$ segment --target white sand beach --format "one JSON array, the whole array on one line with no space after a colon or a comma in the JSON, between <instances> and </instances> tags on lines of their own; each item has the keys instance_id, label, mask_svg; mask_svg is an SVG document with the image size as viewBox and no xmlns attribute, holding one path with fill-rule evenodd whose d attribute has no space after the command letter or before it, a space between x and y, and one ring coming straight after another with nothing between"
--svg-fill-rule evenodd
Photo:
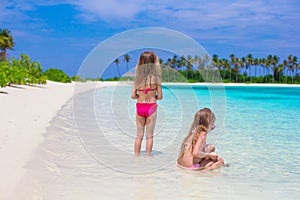
<instances>
[{"instance_id":1,"label":"white sand beach","mask_svg":"<svg viewBox=\"0 0 300 200\"><path fill-rule=\"evenodd\" d=\"M16 85L10 87L0 88L0 120L1 124L0 129L0 164L1 168L0 173L0 199L9 199L25 172L24 166L31 160L34 155L34 150L43 142L46 131L49 126L52 119L65 103L73 96L76 83L76 93L85 91L99 87L116 85L118 82L97 82L75 83L69 83L67 84L48 81L46 85L36 85L32 86Z\"/></svg>"},{"instance_id":2,"label":"white sand beach","mask_svg":"<svg viewBox=\"0 0 300 200\"><path fill-rule=\"evenodd\" d=\"M65 84L48 81L47 85L33 86L19 86L2 88L0 89L3 93L0 94L0 119L1 123L0 130L0 167L1 165L0 175L1 179L0 184L0 199L10 199L10 196L19 180L21 179L24 172L24 166L30 159L34 151L43 140L43 136L51 120L56 113L66 102L73 94L74 84Z\"/></svg>"},{"instance_id":3,"label":"white sand beach","mask_svg":"<svg viewBox=\"0 0 300 200\"><path fill-rule=\"evenodd\" d=\"M1 123L0 130L0 164L1 168L0 173L0 200L4 199L5 200L10 199L18 184L26 172L25 165L31 160L34 155L34 152L43 141L44 140L44 136L51 121L64 104L73 96L74 92L75 83L65 84L48 81L47 85L33 86L23 86L0 88L0 119ZM118 82L97 82L92 83L79 83L84 87L77 87L77 92L82 90L83 91L95 88L95 87L110 86L118 84ZM287 85L263 84L263 86L292 86L299 87L299 85ZM259 84L223 84L233 86L239 85L252 86L256 86Z\"/></svg>"}]
</instances>

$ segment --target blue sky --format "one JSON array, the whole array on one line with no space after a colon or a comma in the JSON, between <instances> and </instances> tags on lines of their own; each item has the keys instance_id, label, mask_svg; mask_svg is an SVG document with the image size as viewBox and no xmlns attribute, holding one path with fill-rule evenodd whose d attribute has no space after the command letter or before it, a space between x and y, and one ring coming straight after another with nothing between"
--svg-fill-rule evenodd
<instances>
[{"instance_id":1,"label":"blue sky","mask_svg":"<svg viewBox=\"0 0 300 200\"><path fill-rule=\"evenodd\" d=\"M209 1L197 0L184 1L180 0L169 1L165 0L156 1L136 0L125 1L119 0L38 0L1 0L0 15L0 28L7 28L11 30L16 42L15 50L8 52L10 56L18 57L20 53L26 53L34 60L40 62L44 69L54 67L62 69L70 76L75 75L86 56L101 42L121 32L135 28L152 27L161 27L179 31L194 39L204 47L209 54L218 54L221 58L226 57L233 53L237 56L244 56L251 52L254 57L262 57L272 54L277 54L283 61L289 54L296 55L300 60L300 28L299 24L300 14L300 0L268 0L254 1L237 0L233 1L225 0L213 0ZM137 62L132 59L129 64L131 69ZM120 67L126 64L121 60Z\"/></svg>"}]
</instances>

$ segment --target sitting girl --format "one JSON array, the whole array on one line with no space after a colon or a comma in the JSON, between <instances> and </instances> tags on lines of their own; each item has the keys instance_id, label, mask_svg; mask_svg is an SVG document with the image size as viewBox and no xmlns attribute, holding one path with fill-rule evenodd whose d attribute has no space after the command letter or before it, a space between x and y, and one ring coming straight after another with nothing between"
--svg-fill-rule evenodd
<instances>
[{"instance_id":1,"label":"sitting girl","mask_svg":"<svg viewBox=\"0 0 300 200\"><path fill-rule=\"evenodd\" d=\"M215 149L214 145L210 144L206 144L206 139L208 132L215 128L215 115L211 110L207 108L203 108L196 113L194 119L189 132L182 144L179 156L177 160L177 165L180 167L196 170L203 169L207 169L211 170L224 165L224 160L215 153Z\"/></svg>"}]
</instances>

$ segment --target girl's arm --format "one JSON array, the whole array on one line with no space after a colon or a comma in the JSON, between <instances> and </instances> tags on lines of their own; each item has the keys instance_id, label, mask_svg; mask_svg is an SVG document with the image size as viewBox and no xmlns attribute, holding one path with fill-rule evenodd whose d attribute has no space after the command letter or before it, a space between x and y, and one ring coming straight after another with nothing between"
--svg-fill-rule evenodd
<instances>
[{"instance_id":1,"label":"girl's arm","mask_svg":"<svg viewBox=\"0 0 300 200\"><path fill-rule=\"evenodd\" d=\"M163 98L162 91L162 86L159 84L157 87L157 91L156 100L161 100Z\"/></svg>"},{"instance_id":2,"label":"girl's arm","mask_svg":"<svg viewBox=\"0 0 300 200\"><path fill-rule=\"evenodd\" d=\"M139 97L137 93L137 89L133 86L132 88L131 97L133 99L138 99L138 97Z\"/></svg>"},{"instance_id":3,"label":"girl's arm","mask_svg":"<svg viewBox=\"0 0 300 200\"><path fill-rule=\"evenodd\" d=\"M206 155L205 153L201 151L201 149L204 144L205 143L207 134L203 132L203 133L200 134L194 147L193 150L192 155L193 153L193 157L203 158L207 156Z\"/></svg>"},{"instance_id":4,"label":"girl's arm","mask_svg":"<svg viewBox=\"0 0 300 200\"><path fill-rule=\"evenodd\" d=\"M218 155L215 153L214 152L210 153L206 153L202 151L202 147L206 141L207 134L206 133L202 133L198 138L198 139L195 145L192 154L193 152L193 157L200 158L205 158L213 160L217 160L218 159Z\"/></svg>"}]
</instances>

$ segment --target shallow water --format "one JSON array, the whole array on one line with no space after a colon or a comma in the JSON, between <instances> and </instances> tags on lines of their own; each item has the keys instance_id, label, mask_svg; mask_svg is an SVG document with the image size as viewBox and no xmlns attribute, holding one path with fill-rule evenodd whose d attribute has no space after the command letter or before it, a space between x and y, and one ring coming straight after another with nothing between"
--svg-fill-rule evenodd
<instances>
[{"instance_id":1,"label":"shallow water","mask_svg":"<svg viewBox=\"0 0 300 200\"><path fill-rule=\"evenodd\" d=\"M146 146L142 146L142 154L139 158L133 155L133 145L135 134L135 102L129 98L131 86L121 85L115 87L102 88L85 93L76 94L59 112L53 120L45 136L45 141L36 152L34 159L26 166L27 172L16 194L14 199L144 199L264 199L268 198L277 199L297 199L300 194L299 186L300 182L300 117L300 88L263 87L205 86L184 86L168 85L163 88L164 99L159 101L158 116L155 133L153 155L149 157L143 155ZM217 152L230 166L221 168L210 172L192 172L177 168L175 164L181 142L187 133L195 112L201 107L209 107L214 111L217 117L217 128L208 135L208 141L215 144Z\"/></svg>"}]
</instances>

